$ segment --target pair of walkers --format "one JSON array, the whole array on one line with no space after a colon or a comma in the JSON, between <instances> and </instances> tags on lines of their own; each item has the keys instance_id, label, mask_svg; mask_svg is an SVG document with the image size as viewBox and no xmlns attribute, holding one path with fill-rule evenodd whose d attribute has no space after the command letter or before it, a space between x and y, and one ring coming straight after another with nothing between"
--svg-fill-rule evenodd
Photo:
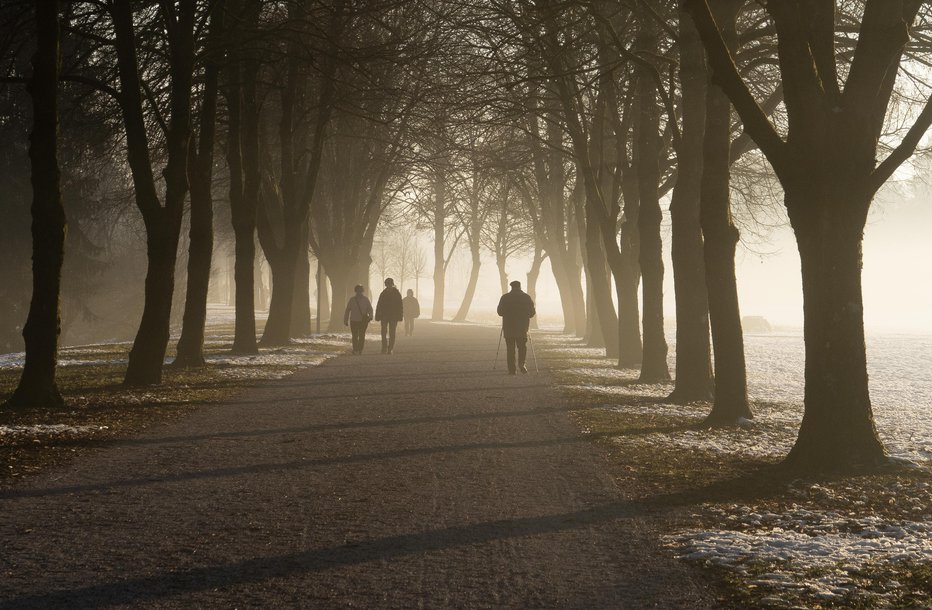
<instances>
[{"instance_id":1,"label":"pair of walkers","mask_svg":"<svg viewBox=\"0 0 932 610\"><path fill-rule=\"evenodd\" d=\"M413 334L413 318L419 315L419 306L412 290L408 290L408 297L403 300L391 277L385 280L385 289L380 294L374 314L374 319L381 323L382 354L392 354L395 344L397 323L404 319L406 334ZM365 335L368 324L373 318L373 311L371 303L365 295L363 286L357 284L354 289L355 295L349 299L344 314L344 325L351 326L353 354L361 354L365 343ZM409 324L408 315L409 311L412 317Z\"/></svg>"}]
</instances>

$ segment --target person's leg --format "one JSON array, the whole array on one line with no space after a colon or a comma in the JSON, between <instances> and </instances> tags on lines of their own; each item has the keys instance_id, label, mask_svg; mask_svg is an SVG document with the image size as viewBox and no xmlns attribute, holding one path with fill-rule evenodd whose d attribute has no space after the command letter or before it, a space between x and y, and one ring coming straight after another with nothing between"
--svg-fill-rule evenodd
<instances>
[{"instance_id":1,"label":"person's leg","mask_svg":"<svg viewBox=\"0 0 932 610\"><path fill-rule=\"evenodd\" d=\"M516 340L513 338L505 338L506 350L506 356L507 366L509 374L515 374L516 372L515 354Z\"/></svg>"},{"instance_id":2,"label":"person's leg","mask_svg":"<svg viewBox=\"0 0 932 610\"><path fill-rule=\"evenodd\" d=\"M394 346L396 337L397 321L390 321L389 324L389 335L388 352L389 354L393 353Z\"/></svg>"},{"instance_id":3,"label":"person's leg","mask_svg":"<svg viewBox=\"0 0 932 610\"><path fill-rule=\"evenodd\" d=\"M523 373L527 373L526 363L527 351L527 337L516 339L518 351L518 364L519 370Z\"/></svg>"},{"instance_id":4,"label":"person's leg","mask_svg":"<svg viewBox=\"0 0 932 610\"><path fill-rule=\"evenodd\" d=\"M415 323L415 318L411 318L410 321L410 330L409 335L412 336L413 336L413 332Z\"/></svg>"},{"instance_id":5,"label":"person's leg","mask_svg":"<svg viewBox=\"0 0 932 610\"><path fill-rule=\"evenodd\" d=\"M369 321L360 321L359 324L360 331L359 342L359 346L358 353L362 354L365 342L366 333Z\"/></svg>"},{"instance_id":6,"label":"person's leg","mask_svg":"<svg viewBox=\"0 0 932 610\"><path fill-rule=\"evenodd\" d=\"M354 353L361 353L363 348L365 329L365 322L359 321L352 321L351 324L353 349Z\"/></svg>"},{"instance_id":7,"label":"person's leg","mask_svg":"<svg viewBox=\"0 0 932 610\"><path fill-rule=\"evenodd\" d=\"M382 346L381 353L387 353L387 340L388 322L385 320L381 320L381 336Z\"/></svg>"}]
</instances>

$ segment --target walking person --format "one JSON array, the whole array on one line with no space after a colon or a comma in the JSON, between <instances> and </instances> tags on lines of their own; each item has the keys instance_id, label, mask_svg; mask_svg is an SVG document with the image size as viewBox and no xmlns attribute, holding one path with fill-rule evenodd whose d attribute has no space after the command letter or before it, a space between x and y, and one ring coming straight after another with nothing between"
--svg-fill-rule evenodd
<instances>
[{"instance_id":1,"label":"walking person","mask_svg":"<svg viewBox=\"0 0 932 610\"><path fill-rule=\"evenodd\" d=\"M349 299L344 314L344 325L349 325L352 333L352 340L353 354L361 354L364 346L366 330L369 323L373 316L373 309L370 301L364 294L364 287L357 284L354 288L355 295Z\"/></svg>"},{"instance_id":2,"label":"walking person","mask_svg":"<svg viewBox=\"0 0 932 610\"><path fill-rule=\"evenodd\" d=\"M406 336L413 336L414 320L420 316L420 307L412 289L408 289L406 297L402 300L403 306L404 329Z\"/></svg>"},{"instance_id":3,"label":"walking person","mask_svg":"<svg viewBox=\"0 0 932 610\"><path fill-rule=\"evenodd\" d=\"M522 374L527 374L526 362L528 334L530 319L536 315L536 311L533 301L529 295L521 290L521 283L513 280L510 284L512 290L501 297L497 310L498 315L503 317L502 330L506 345L507 367L510 375L515 375L519 369ZM517 350L517 365L515 356Z\"/></svg>"},{"instance_id":4,"label":"walking person","mask_svg":"<svg viewBox=\"0 0 932 610\"><path fill-rule=\"evenodd\" d=\"M380 293L375 312L375 320L381 322L382 354L392 354L395 342L397 323L403 320L403 306L401 294L395 286L392 278L387 278L384 283L385 289Z\"/></svg>"}]
</instances>

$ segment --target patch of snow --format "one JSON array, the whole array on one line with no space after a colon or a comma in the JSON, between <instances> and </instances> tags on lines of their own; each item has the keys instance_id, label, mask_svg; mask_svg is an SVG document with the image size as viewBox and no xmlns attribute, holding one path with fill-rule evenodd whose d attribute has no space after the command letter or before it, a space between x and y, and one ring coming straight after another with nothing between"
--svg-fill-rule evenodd
<instances>
[{"instance_id":1,"label":"patch of snow","mask_svg":"<svg viewBox=\"0 0 932 610\"><path fill-rule=\"evenodd\" d=\"M928 371L928 363L932 361L932 335L883 334L867 337L868 372L873 410L879 434L889 453L896 458L919 463L928 463L932 458L932 418L927 415L932 399L932 377ZM748 438L733 450L742 452L752 449L754 455L785 455L795 438L801 420L804 385L804 344L801 332L785 332L745 336L748 388L755 424L749 433L757 436L755 441ZM547 335L547 355L569 362L570 367L562 370L572 381L571 388L607 398L624 395L662 398L672 390L671 384L641 385L634 383L639 371L614 369L613 361L604 357L604 350L571 345L564 335ZM732 431L712 430L701 432L709 438L704 442L695 436L675 435L663 442L709 450L732 451ZM670 371L675 369L673 337L669 337L670 344ZM627 380L632 384L617 383Z\"/></svg>"},{"instance_id":2,"label":"patch of snow","mask_svg":"<svg viewBox=\"0 0 932 610\"><path fill-rule=\"evenodd\" d=\"M744 506L722 507L707 507L707 512L718 518L728 529L703 530L695 529L684 530L665 538L666 544L675 549L680 558L733 571L744 578L746 584L779 597L781 592L792 590L816 599L840 601L852 595L863 594L856 580L857 574L873 566L906 562L921 563L932 561L932 526L927 515L920 521L889 522L878 516L855 518L837 512L796 509L777 514ZM892 580L881 585L888 591L898 588L900 584ZM754 568L755 577L748 568Z\"/></svg>"},{"instance_id":3,"label":"patch of snow","mask_svg":"<svg viewBox=\"0 0 932 610\"><path fill-rule=\"evenodd\" d=\"M41 425L17 426L0 425L0 436L44 435L85 434L93 433L107 430L108 426L91 426L85 425L79 426L60 424L43 424Z\"/></svg>"}]
</instances>

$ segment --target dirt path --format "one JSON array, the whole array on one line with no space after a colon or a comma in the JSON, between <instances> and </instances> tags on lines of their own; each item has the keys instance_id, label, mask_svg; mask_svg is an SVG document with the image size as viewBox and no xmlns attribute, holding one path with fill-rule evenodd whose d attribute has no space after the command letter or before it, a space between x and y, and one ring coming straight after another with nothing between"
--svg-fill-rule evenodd
<instances>
[{"instance_id":1,"label":"dirt path","mask_svg":"<svg viewBox=\"0 0 932 610\"><path fill-rule=\"evenodd\" d=\"M576 432L544 374L512 377L490 370L498 333L490 328L422 324L415 338L400 338L395 356L380 356L371 340L363 357L343 356L289 378L246 392L236 401L202 410L139 438L102 451L28 485L0 491L0 608L131 606L160 607L454 607L669 608L714 606L714 598L685 566L657 549L658 518L628 503L608 477L600 451Z\"/></svg>"}]
</instances>

